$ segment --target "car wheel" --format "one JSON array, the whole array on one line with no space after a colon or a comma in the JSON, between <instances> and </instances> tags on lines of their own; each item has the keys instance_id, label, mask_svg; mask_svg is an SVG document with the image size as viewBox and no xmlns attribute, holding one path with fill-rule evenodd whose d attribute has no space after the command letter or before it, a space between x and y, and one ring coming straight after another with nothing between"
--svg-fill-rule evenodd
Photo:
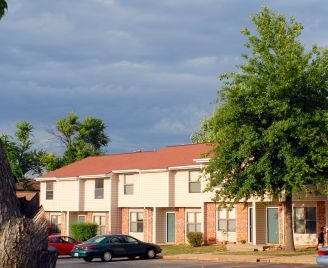
<instances>
[{"instance_id":1,"label":"car wheel","mask_svg":"<svg viewBox=\"0 0 328 268\"><path fill-rule=\"evenodd\" d=\"M111 252L107 251L105 252L104 252L101 258L102 261L108 262L112 260L112 256Z\"/></svg>"},{"instance_id":2,"label":"car wheel","mask_svg":"<svg viewBox=\"0 0 328 268\"><path fill-rule=\"evenodd\" d=\"M146 253L146 257L149 259L154 259L155 258L157 253L156 252L154 248L149 248Z\"/></svg>"},{"instance_id":3,"label":"car wheel","mask_svg":"<svg viewBox=\"0 0 328 268\"><path fill-rule=\"evenodd\" d=\"M91 262L93 258L91 257L84 257L84 259L83 257L84 261L89 262Z\"/></svg>"}]
</instances>

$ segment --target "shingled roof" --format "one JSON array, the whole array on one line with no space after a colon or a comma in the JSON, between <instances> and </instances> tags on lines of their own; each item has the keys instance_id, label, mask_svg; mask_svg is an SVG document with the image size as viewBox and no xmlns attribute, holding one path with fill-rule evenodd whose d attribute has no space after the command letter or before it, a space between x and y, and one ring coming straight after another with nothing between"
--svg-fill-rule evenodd
<instances>
[{"instance_id":1,"label":"shingled roof","mask_svg":"<svg viewBox=\"0 0 328 268\"><path fill-rule=\"evenodd\" d=\"M164 147L158 150L150 151L142 151L118 154L113 154L98 156L91 156L40 176L39 179L54 178L64 178L73 177L92 176L106 174L108 174L114 171L125 170L142 170L161 169L182 166L188 166L197 164L196 159L200 160L207 157L203 155L208 152L211 148L209 145L203 144L189 144L187 145L177 145Z\"/></svg>"}]
</instances>

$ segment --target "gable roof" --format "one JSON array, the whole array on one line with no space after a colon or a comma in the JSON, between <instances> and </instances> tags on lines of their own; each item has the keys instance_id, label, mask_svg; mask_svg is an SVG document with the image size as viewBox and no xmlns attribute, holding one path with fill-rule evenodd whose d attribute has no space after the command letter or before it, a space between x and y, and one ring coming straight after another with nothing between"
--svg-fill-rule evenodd
<instances>
[{"instance_id":1,"label":"gable roof","mask_svg":"<svg viewBox=\"0 0 328 268\"><path fill-rule=\"evenodd\" d=\"M198 165L196 159L205 159L204 154L210 151L211 147L205 144L189 144L187 145L180 145L164 147L158 150L126 153L97 156L91 156L40 176L38 179L63 178L91 176L108 174L114 171L127 170L140 170L165 169L175 167Z\"/></svg>"}]
</instances>

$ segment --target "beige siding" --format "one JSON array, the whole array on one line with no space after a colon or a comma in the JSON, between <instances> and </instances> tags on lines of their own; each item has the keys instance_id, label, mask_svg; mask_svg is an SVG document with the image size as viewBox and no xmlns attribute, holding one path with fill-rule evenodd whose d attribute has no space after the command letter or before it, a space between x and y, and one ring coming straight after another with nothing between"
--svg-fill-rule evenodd
<instances>
[{"instance_id":1,"label":"beige siding","mask_svg":"<svg viewBox=\"0 0 328 268\"><path fill-rule=\"evenodd\" d=\"M118 176L119 175L115 174L112 176L111 183L111 202L110 207L111 205L110 212L110 220L109 225L110 223L109 229L111 233L120 233L122 232L121 215L121 211L118 207Z\"/></svg>"},{"instance_id":2,"label":"beige siding","mask_svg":"<svg viewBox=\"0 0 328 268\"><path fill-rule=\"evenodd\" d=\"M188 170L184 170L182 171L177 171L175 174L175 206L178 207L191 207L200 206L202 201L202 194L200 193L189 193L189 172Z\"/></svg>"},{"instance_id":3,"label":"beige siding","mask_svg":"<svg viewBox=\"0 0 328 268\"><path fill-rule=\"evenodd\" d=\"M141 186L140 197L141 207L168 207L168 183L169 177L168 179L169 173L167 172L160 172L158 173L144 173L140 174L140 182Z\"/></svg>"},{"instance_id":4,"label":"beige siding","mask_svg":"<svg viewBox=\"0 0 328 268\"><path fill-rule=\"evenodd\" d=\"M118 206L121 207L140 207L140 183L139 174L133 174L133 182L134 180L133 187L133 194L124 194L124 187L125 175L123 174L119 174L118 177Z\"/></svg>"},{"instance_id":5,"label":"beige siding","mask_svg":"<svg viewBox=\"0 0 328 268\"><path fill-rule=\"evenodd\" d=\"M163 209L159 209L157 210L156 225L156 231L155 229L156 235L156 243L166 243L166 234L167 230L166 223L166 212L168 212L167 210ZM172 210L171 212L173 212Z\"/></svg>"},{"instance_id":6,"label":"beige siding","mask_svg":"<svg viewBox=\"0 0 328 268\"><path fill-rule=\"evenodd\" d=\"M46 200L46 182L40 182L40 203L44 207L45 211L75 211L79 209L79 200L78 181L53 181L53 200Z\"/></svg>"},{"instance_id":7,"label":"beige siding","mask_svg":"<svg viewBox=\"0 0 328 268\"><path fill-rule=\"evenodd\" d=\"M80 186L84 185L83 186L82 192L83 190L85 194L83 200L80 201L84 203L82 203L85 211L109 211L110 207L111 198L110 191L110 180L111 179L108 178L104 179L104 198L102 199L95 199L95 179L85 179L83 184Z\"/></svg>"},{"instance_id":8,"label":"beige siding","mask_svg":"<svg viewBox=\"0 0 328 268\"><path fill-rule=\"evenodd\" d=\"M256 206L256 244L265 244L267 239L266 238L266 206L260 203L257 203Z\"/></svg>"}]
</instances>

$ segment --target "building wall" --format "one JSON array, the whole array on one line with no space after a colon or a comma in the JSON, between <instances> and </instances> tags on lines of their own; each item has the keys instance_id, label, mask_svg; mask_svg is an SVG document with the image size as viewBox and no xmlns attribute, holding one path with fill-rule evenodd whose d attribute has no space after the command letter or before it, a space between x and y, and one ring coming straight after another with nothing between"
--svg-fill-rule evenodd
<instances>
[{"instance_id":1,"label":"building wall","mask_svg":"<svg viewBox=\"0 0 328 268\"><path fill-rule=\"evenodd\" d=\"M186 232L185 213L185 208L176 208L176 244L185 244L186 242L185 238L186 236Z\"/></svg>"},{"instance_id":2,"label":"building wall","mask_svg":"<svg viewBox=\"0 0 328 268\"><path fill-rule=\"evenodd\" d=\"M248 222L248 206L243 203L240 203L236 204L236 231L237 229L236 236L236 241L233 242L239 242L242 240L247 241L248 239L248 227L249 229Z\"/></svg>"},{"instance_id":3,"label":"building wall","mask_svg":"<svg viewBox=\"0 0 328 268\"><path fill-rule=\"evenodd\" d=\"M110 210L111 198L111 190L110 179L108 178L104 178L104 198L102 199L95 199L95 179L84 179L83 187L84 197L80 197L84 199L82 199L84 210L89 211L100 211L104 212Z\"/></svg>"},{"instance_id":4,"label":"building wall","mask_svg":"<svg viewBox=\"0 0 328 268\"><path fill-rule=\"evenodd\" d=\"M78 181L72 181L66 180L68 181L53 181L53 200L46 200L46 182L40 182L40 202L46 211L67 211L65 210L74 211L79 211L79 191L77 191L78 187Z\"/></svg>"},{"instance_id":5,"label":"building wall","mask_svg":"<svg viewBox=\"0 0 328 268\"><path fill-rule=\"evenodd\" d=\"M209 243L209 244L218 242L217 241L216 235L217 219L216 220L217 205L214 203L205 203L204 208L204 239L205 243Z\"/></svg>"}]
</instances>

